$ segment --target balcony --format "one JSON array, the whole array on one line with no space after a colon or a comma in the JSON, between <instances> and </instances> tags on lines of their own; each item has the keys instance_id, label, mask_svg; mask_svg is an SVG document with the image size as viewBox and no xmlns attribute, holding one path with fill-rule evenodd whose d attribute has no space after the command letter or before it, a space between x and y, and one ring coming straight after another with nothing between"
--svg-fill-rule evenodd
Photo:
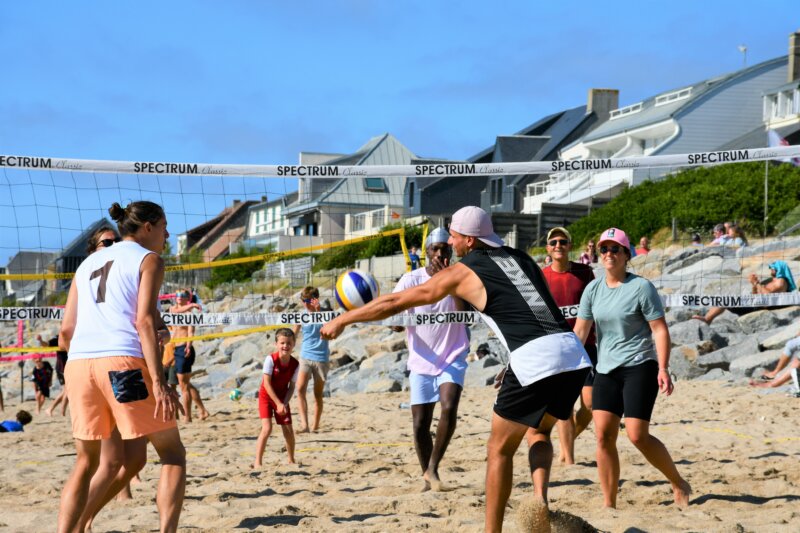
<instances>
[{"instance_id":1,"label":"balcony","mask_svg":"<svg viewBox=\"0 0 800 533\"><path fill-rule=\"evenodd\" d=\"M402 216L402 209L388 206L360 213L346 215L345 220L345 238L350 238L370 235L378 232L383 227L393 222L399 221Z\"/></svg>"}]
</instances>

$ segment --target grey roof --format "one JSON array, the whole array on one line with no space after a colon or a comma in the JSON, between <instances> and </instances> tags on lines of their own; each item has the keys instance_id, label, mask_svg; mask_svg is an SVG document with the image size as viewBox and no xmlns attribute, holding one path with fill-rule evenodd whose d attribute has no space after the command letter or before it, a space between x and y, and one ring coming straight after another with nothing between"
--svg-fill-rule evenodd
<instances>
[{"instance_id":1,"label":"grey roof","mask_svg":"<svg viewBox=\"0 0 800 533\"><path fill-rule=\"evenodd\" d=\"M296 201L298 197L298 191L294 191L282 196L278 197L272 200L264 201L251 205L247 208L251 211L255 210L272 205L282 204L283 206L289 205Z\"/></svg>"},{"instance_id":2,"label":"grey roof","mask_svg":"<svg viewBox=\"0 0 800 533\"><path fill-rule=\"evenodd\" d=\"M769 95L778 93L784 91L800 87L800 79L798 79L788 82L780 86L771 89L767 91L764 91L763 95Z\"/></svg>"},{"instance_id":3,"label":"grey roof","mask_svg":"<svg viewBox=\"0 0 800 533\"><path fill-rule=\"evenodd\" d=\"M86 248L90 237L98 230L102 227L110 227L117 233L117 225L109 221L104 217L92 223L86 228L75 238L68 244L64 248L61 253L61 257L72 255L86 256L87 254Z\"/></svg>"},{"instance_id":4,"label":"grey roof","mask_svg":"<svg viewBox=\"0 0 800 533\"><path fill-rule=\"evenodd\" d=\"M589 142L616 134L661 122L677 115L683 110L710 93L721 89L737 79L762 70L768 70L782 63L787 62L787 56L781 56L735 72L702 81L691 85L660 93L641 102L642 106L641 111L617 118L608 120L589 133L583 138L583 142ZM662 95L691 88L691 93L690 97L655 106L656 98Z\"/></svg>"},{"instance_id":5,"label":"grey roof","mask_svg":"<svg viewBox=\"0 0 800 533\"><path fill-rule=\"evenodd\" d=\"M365 187L365 178L340 178L333 186L306 202L293 204L287 208L287 214L297 213L323 204L372 205L397 205L398 201L402 203L403 194L406 177L384 177L385 191L367 191ZM416 156L393 136L388 133L372 138L354 153L328 161L326 165L351 165L355 166L370 165L408 165Z\"/></svg>"}]
</instances>

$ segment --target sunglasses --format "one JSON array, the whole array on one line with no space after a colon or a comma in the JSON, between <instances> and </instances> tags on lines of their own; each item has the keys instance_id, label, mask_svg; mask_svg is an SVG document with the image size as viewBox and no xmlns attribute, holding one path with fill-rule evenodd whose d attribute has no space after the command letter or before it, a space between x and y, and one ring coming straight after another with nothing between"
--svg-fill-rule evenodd
<instances>
[{"instance_id":1,"label":"sunglasses","mask_svg":"<svg viewBox=\"0 0 800 533\"><path fill-rule=\"evenodd\" d=\"M570 242L569 240L565 239L553 239L548 242L548 243L551 247L555 247L557 245L566 246L571 243Z\"/></svg>"},{"instance_id":2,"label":"sunglasses","mask_svg":"<svg viewBox=\"0 0 800 533\"><path fill-rule=\"evenodd\" d=\"M612 245L614 246L601 246L600 249L601 254L611 253L616 255L618 253L622 250L622 247L617 245Z\"/></svg>"},{"instance_id":3,"label":"sunglasses","mask_svg":"<svg viewBox=\"0 0 800 533\"><path fill-rule=\"evenodd\" d=\"M301 298L301 301L306 304L309 304L313 302L314 298L306 299Z\"/></svg>"},{"instance_id":4,"label":"sunglasses","mask_svg":"<svg viewBox=\"0 0 800 533\"><path fill-rule=\"evenodd\" d=\"M117 238L113 239L103 239L99 241L97 241L107 248L110 247L115 243L117 243L121 241L121 239Z\"/></svg>"},{"instance_id":5,"label":"sunglasses","mask_svg":"<svg viewBox=\"0 0 800 533\"><path fill-rule=\"evenodd\" d=\"M185 298L183 299L189 298L189 294L187 293L177 293L176 296L176 298Z\"/></svg>"}]
</instances>

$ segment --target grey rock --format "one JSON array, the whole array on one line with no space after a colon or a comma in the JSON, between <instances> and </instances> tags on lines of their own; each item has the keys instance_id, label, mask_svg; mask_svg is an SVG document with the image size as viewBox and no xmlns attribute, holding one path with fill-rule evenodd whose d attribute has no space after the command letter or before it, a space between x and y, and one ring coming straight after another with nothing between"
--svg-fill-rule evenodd
<instances>
[{"instance_id":1,"label":"grey rock","mask_svg":"<svg viewBox=\"0 0 800 533\"><path fill-rule=\"evenodd\" d=\"M800 306L791 306L786 308L771 310L782 324L788 324L800 316Z\"/></svg>"},{"instance_id":2,"label":"grey rock","mask_svg":"<svg viewBox=\"0 0 800 533\"><path fill-rule=\"evenodd\" d=\"M731 377L731 373L724 370L720 368L714 368L702 376L695 379L698 381L718 381L729 380Z\"/></svg>"},{"instance_id":3,"label":"grey rock","mask_svg":"<svg viewBox=\"0 0 800 533\"><path fill-rule=\"evenodd\" d=\"M772 366L776 363L781 353L781 350L770 350L738 358L731 362L729 369L733 375L740 377L744 376L748 377L752 376L755 370Z\"/></svg>"},{"instance_id":4,"label":"grey rock","mask_svg":"<svg viewBox=\"0 0 800 533\"><path fill-rule=\"evenodd\" d=\"M800 323L793 323L780 329L774 334L767 337L761 341L761 346L764 350L768 350L782 348L786 343L789 340L800 335Z\"/></svg>"},{"instance_id":5,"label":"grey rock","mask_svg":"<svg viewBox=\"0 0 800 533\"><path fill-rule=\"evenodd\" d=\"M696 359L696 364L700 367L706 369L712 369L716 368L728 370L731 362L739 358L759 353L759 345L756 336L747 336L742 342L702 355Z\"/></svg>"},{"instance_id":6,"label":"grey rock","mask_svg":"<svg viewBox=\"0 0 800 533\"><path fill-rule=\"evenodd\" d=\"M402 390L402 383L394 379L388 378L384 378L369 382L365 388L365 392L371 393L390 392L398 392Z\"/></svg>"},{"instance_id":7,"label":"grey rock","mask_svg":"<svg viewBox=\"0 0 800 533\"><path fill-rule=\"evenodd\" d=\"M676 307L666 312L665 317L667 324L671 326L674 324L687 321L691 319L694 314L697 314L693 309L685 307Z\"/></svg>"},{"instance_id":8,"label":"grey rock","mask_svg":"<svg viewBox=\"0 0 800 533\"><path fill-rule=\"evenodd\" d=\"M700 320L689 320L673 325L669 330L670 336L673 346L694 344L696 345L710 340L714 345L710 348L705 346L704 351L711 351L717 347L724 345L725 341L707 324Z\"/></svg>"},{"instance_id":9,"label":"grey rock","mask_svg":"<svg viewBox=\"0 0 800 533\"><path fill-rule=\"evenodd\" d=\"M671 350L670 361L670 373L674 380L685 380L694 379L704 374L707 370L698 366L695 362L697 355L696 348L692 346L680 346Z\"/></svg>"},{"instance_id":10,"label":"grey rock","mask_svg":"<svg viewBox=\"0 0 800 533\"><path fill-rule=\"evenodd\" d=\"M800 238L796 237L775 240L756 246L750 246L743 248L739 254L740 257L749 257L760 256L768 252L788 252L800 247Z\"/></svg>"},{"instance_id":11,"label":"grey rock","mask_svg":"<svg viewBox=\"0 0 800 533\"><path fill-rule=\"evenodd\" d=\"M253 342L246 341L238 345L231 355L231 364L236 368L242 368L254 362L258 362L259 364L263 361L265 354L263 349Z\"/></svg>"},{"instance_id":12,"label":"grey rock","mask_svg":"<svg viewBox=\"0 0 800 533\"><path fill-rule=\"evenodd\" d=\"M743 332L747 334L751 334L771 329L781 325L781 324L778 318L772 311L766 310L759 310L739 317L737 321Z\"/></svg>"}]
</instances>

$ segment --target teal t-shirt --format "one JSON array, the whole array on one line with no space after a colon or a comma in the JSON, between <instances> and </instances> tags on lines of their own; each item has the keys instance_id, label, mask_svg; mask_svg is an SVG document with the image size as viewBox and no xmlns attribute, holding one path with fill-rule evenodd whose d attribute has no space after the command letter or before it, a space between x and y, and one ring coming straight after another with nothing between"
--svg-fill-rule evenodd
<instances>
[{"instance_id":1,"label":"teal t-shirt","mask_svg":"<svg viewBox=\"0 0 800 533\"><path fill-rule=\"evenodd\" d=\"M311 361L318 362L328 362L330 353L327 340L322 339L320 334L323 324L303 324L301 327L302 335L301 358Z\"/></svg>"},{"instance_id":2,"label":"teal t-shirt","mask_svg":"<svg viewBox=\"0 0 800 533\"><path fill-rule=\"evenodd\" d=\"M629 273L624 282L618 288L609 288L604 276L596 279L589 284L582 295L578 317L585 320L594 320L596 327L598 346L598 357L597 372L606 374L621 366L634 366L649 360L657 360L656 353L649 322L664 316L664 309L660 298L653 284L639 276Z\"/></svg>"}]
</instances>

